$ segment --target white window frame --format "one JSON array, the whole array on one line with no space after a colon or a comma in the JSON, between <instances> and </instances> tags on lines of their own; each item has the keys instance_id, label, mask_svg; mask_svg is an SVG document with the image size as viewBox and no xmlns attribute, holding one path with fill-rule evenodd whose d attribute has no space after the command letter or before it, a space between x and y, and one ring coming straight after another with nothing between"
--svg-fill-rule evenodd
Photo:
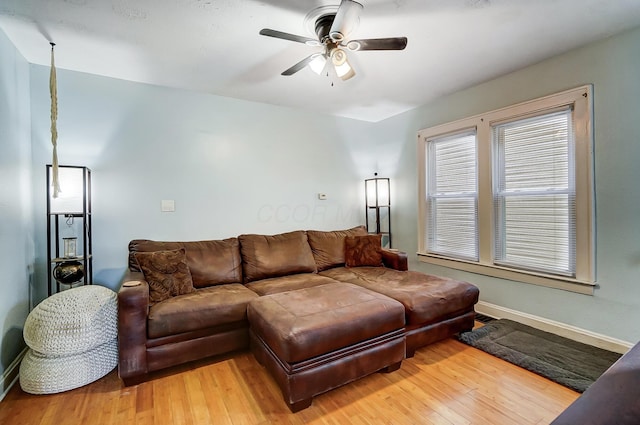
<instances>
[{"instance_id":1,"label":"white window frame","mask_svg":"<svg viewBox=\"0 0 640 425\"><path fill-rule=\"evenodd\" d=\"M592 85L587 85L456 121L418 131L418 257L420 261L470 272L586 294L593 294L596 282L595 257L595 232L592 109ZM575 161L576 209L575 237L576 241L576 276L565 276L529 271L496 265L494 251L494 229L495 225L492 178L493 174L492 126L509 120L520 119L565 107L573 109ZM427 171L427 141L466 130L475 127L477 136L478 186L478 261L456 259L428 252L426 245L427 225L426 187Z\"/></svg>"}]
</instances>

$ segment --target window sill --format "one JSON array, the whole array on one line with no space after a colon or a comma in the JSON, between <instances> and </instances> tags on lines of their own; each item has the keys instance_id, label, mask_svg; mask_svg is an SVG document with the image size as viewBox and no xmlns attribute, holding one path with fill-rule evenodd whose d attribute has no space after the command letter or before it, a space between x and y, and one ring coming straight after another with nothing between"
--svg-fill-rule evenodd
<instances>
[{"instance_id":1,"label":"window sill","mask_svg":"<svg viewBox=\"0 0 640 425\"><path fill-rule=\"evenodd\" d=\"M584 282L569 278L565 278L537 273L521 271L493 265L488 265L462 260L455 260L448 258L430 254L418 253L418 259L422 262L474 273L531 284L588 295L593 295L596 285L595 283Z\"/></svg>"}]
</instances>

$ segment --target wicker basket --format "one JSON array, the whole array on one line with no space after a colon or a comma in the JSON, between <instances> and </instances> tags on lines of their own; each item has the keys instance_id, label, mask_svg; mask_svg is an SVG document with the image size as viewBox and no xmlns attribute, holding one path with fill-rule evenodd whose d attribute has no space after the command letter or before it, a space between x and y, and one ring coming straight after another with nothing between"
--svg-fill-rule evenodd
<instances>
[{"instance_id":1,"label":"wicker basket","mask_svg":"<svg viewBox=\"0 0 640 425\"><path fill-rule=\"evenodd\" d=\"M25 392L33 394L48 394L66 391L86 385L106 375L117 366L118 358L117 342L115 338L108 342L85 352L79 354L62 356L48 356L29 349L20 366L20 385Z\"/></svg>"},{"instance_id":2,"label":"wicker basket","mask_svg":"<svg viewBox=\"0 0 640 425\"><path fill-rule=\"evenodd\" d=\"M96 285L89 285L70 289L55 294L43 301L32 310L26 320L23 333L26 344L35 351L45 355L58 356L82 353L97 347L110 341L117 337L117 296L115 292L105 287Z\"/></svg>"}]
</instances>

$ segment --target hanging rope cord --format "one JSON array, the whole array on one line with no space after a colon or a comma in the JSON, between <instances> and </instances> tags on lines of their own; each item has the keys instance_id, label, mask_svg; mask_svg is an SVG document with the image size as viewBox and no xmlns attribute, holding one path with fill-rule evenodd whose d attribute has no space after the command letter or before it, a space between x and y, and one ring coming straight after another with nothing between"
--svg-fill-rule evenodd
<instances>
[{"instance_id":1,"label":"hanging rope cord","mask_svg":"<svg viewBox=\"0 0 640 425\"><path fill-rule=\"evenodd\" d=\"M54 49L55 43L51 42L51 60L50 83L51 109L51 141L53 146L52 175L53 197L57 198L60 192L60 189L58 177L58 166L57 143L57 118L58 114L57 101L57 87L56 72L54 60Z\"/></svg>"}]
</instances>

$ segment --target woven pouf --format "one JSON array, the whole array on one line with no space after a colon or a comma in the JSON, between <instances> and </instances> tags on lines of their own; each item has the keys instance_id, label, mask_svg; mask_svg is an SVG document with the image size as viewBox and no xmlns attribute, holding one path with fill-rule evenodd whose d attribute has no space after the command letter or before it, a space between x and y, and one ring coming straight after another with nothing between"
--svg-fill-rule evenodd
<instances>
[{"instance_id":1,"label":"woven pouf","mask_svg":"<svg viewBox=\"0 0 640 425\"><path fill-rule=\"evenodd\" d=\"M74 288L57 293L44 300L31 311L26 320L23 333L26 344L33 350L45 355L58 356L82 353L106 343L117 337L117 293L105 287L97 285L88 285Z\"/></svg>"},{"instance_id":2,"label":"woven pouf","mask_svg":"<svg viewBox=\"0 0 640 425\"><path fill-rule=\"evenodd\" d=\"M117 341L117 296L115 292L105 287L93 285L74 288L54 294L35 307L28 316L23 331L25 341L29 349L20 367L20 384L24 391L33 394L45 394L65 391L85 385L102 377L114 369L118 362Z\"/></svg>"},{"instance_id":3,"label":"woven pouf","mask_svg":"<svg viewBox=\"0 0 640 425\"><path fill-rule=\"evenodd\" d=\"M106 375L117 366L118 359L117 338L80 354L57 357L46 356L29 348L20 366L20 374L19 378L21 387L25 392L33 394L51 394L66 391L86 385Z\"/></svg>"}]
</instances>

